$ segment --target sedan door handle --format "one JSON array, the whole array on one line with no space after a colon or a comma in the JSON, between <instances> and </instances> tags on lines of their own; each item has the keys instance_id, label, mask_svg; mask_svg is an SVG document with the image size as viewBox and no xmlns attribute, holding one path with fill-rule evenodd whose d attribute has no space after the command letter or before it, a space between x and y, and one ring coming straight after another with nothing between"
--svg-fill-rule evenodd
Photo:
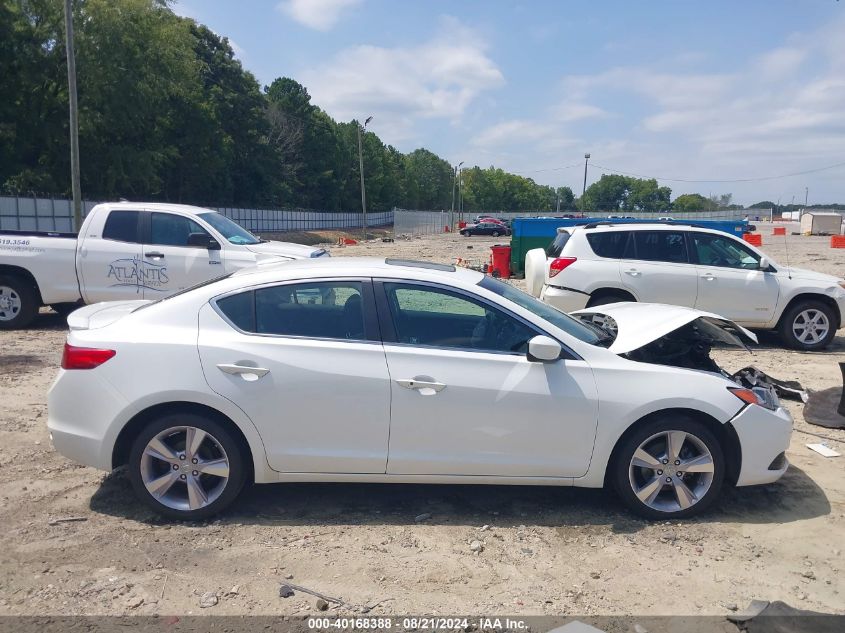
<instances>
[{"instance_id":1,"label":"sedan door handle","mask_svg":"<svg viewBox=\"0 0 845 633\"><path fill-rule=\"evenodd\" d=\"M255 381L269 373L269 369L265 368L234 364L218 364L217 368L223 372L232 375L241 375L242 378L247 381Z\"/></svg>"},{"instance_id":2,"label":"sedan door handle","mask_svg":"<svg viewBox=\"0 0 845 633\"><path fill-rule=\"evenodd\" d=\"M632 276L638 276L642 273L636 269L629 269L625 271L626 273Z\"/></svg>"},{"instance_id":3,"label":"sedan door handle","mask_svg":"<svg viewBox=\"0 0 845 633\"><path fill-rule=\"evenodd\" d=\"M158 252L149 252L145 254L145 257L150 258L163 258L166 256L162 253Z\"/></svg>"},{"instance_id":4,"label":"sedan door handle","mask_svg":"<svg viewBox=\"0 0 845 633\"><path fill-rule=\"evenodd\" d=\"M716 277L711 273L707 273L703 275L702 274L702 278L708 281L712 281L716 279Z\"/></svg>"},{"instance_id":5,"label":"sedan door handle","mask_svg":"<svg viewBox=\"0 0 845 633\"><path fill-rule=\"evenodd\" d=\"M399 385L408 389L420 391L421 394L428 395L439 392L446 388L447 384L431 381L412 379L399 379L394 381Z\"/></svg>"}]
</instances>

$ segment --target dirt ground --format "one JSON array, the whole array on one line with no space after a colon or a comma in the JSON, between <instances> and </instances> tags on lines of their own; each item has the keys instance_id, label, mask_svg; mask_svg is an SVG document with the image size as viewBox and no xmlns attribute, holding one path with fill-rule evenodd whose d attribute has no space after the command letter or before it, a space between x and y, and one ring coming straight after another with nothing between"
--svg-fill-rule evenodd
<instances>
[{"instance_id":1,"label":"dirt ground","mask_svg":"<svg viewBox=\"0 0 845 633\"><path fill-rule=\"evenodd\" d=\"M124 473L108 474L73 464L52 450L46 428L46 393L59 363L65 334L62 319L45 309L32 329L0 333L0 614L301 614L315 612L315 598L300 592L289 598L279 598L280 583L296 583L356 605L374 605L371 614L726 614L754 599L781 600L805 609L845 614L845 476L845 457L825 459L804 445L823 440L807 433L825 434L831 447L845 454L845 432L807 424L804 405L787 403L796 420L787 475L775 485L729 490L717 508L702 518L682 523L650 523L631 517L611 494L600 490L526 487L290 484L253 487L222 519L202 524L167 524L137 504ZM780 378L798 380L813 393L810 405L816 417L833 419L842 383L837 363L845 360L845 329L826 353L785 352L771 335L753 353L719 352L718 360L730 371L752 363ZM495 239L443 235L384 243L380 241L332 249L332 255L376 255L452 262L458 257L482 262ZM788 236L790 263L842 276L845 251L829 249L829 238ZM764 248L777 262L785 262L784 241L763 224ZM214 607L200 608L201 596L209 591L217 597ZM481 553L470 551L473 539L484 543ZM351 612L333 607L328 614Z\"/></svg>"}]
</instances>

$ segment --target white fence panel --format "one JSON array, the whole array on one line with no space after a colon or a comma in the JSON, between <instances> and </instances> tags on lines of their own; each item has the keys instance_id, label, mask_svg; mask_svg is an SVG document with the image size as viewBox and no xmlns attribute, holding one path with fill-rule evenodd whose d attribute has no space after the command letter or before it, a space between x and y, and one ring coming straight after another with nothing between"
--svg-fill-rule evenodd
<instances>
[{"instance_id":1,"label":"white fence panel","mask_svg":"<svg viewBox=\"0 0 845 633\"><path fill-rule=\"evenodd\" d=\"M245 208L218 207L217 211L233 220L248 230L259 233L340 229L359 229L363 227L363 215L359 212L331 212L300 210L249 209ZM73 232L72 202L64 199L0 196L0 230ZM367 213L367 223L369 227L393 225L393 211ZM83 217L98 203L93 201L83 201Z\"/></svg>"}]
</instances>

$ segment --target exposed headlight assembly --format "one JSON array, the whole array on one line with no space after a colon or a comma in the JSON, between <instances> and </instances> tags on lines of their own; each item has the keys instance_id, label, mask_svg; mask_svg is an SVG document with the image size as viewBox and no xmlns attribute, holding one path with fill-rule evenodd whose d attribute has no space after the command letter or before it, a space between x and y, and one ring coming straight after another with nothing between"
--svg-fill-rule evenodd
<instances>
[{"instance_id":1,"label":"exposed headlight assembly","mask_svg":"<svg viewBox=\"0 0 845 633\"><path fill-rule=\"evenodd\" d=\"M779 407L779 400L774 390L764 387L755 387L751 389L740 387L727 387L736 397L748 404L754 404L773 411Z\"/></svg>"}]
</instances>

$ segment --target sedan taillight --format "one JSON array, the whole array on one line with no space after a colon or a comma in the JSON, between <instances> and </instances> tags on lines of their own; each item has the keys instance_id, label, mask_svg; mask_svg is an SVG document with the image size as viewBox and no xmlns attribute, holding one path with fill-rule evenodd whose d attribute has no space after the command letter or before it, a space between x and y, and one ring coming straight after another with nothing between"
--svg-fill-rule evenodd
<instances>
[{"instance_id":1,"label":"sedan taillight","mask_svg":"<svg viewBox=\"0 0 845 633\"><path fill-rule=\"evenodd\" d=\"M557 258L552 261L549 267L549 276L551 279L572 264L577 261L577 257L560 257L562 258Z\"/></svg>"},{"instance_id":2,"label":"sedan taillight","mask_svg":"<svg viewBox=\"0 0 845 633\"><path fill-rule=\"evenodd\" d=\"M64 346L61 367L66 370L79 369L92 369L97 367L104 363L116 355L116 350L78 347L70 345L66 342Z\"/></svg>"}]
</instances>

